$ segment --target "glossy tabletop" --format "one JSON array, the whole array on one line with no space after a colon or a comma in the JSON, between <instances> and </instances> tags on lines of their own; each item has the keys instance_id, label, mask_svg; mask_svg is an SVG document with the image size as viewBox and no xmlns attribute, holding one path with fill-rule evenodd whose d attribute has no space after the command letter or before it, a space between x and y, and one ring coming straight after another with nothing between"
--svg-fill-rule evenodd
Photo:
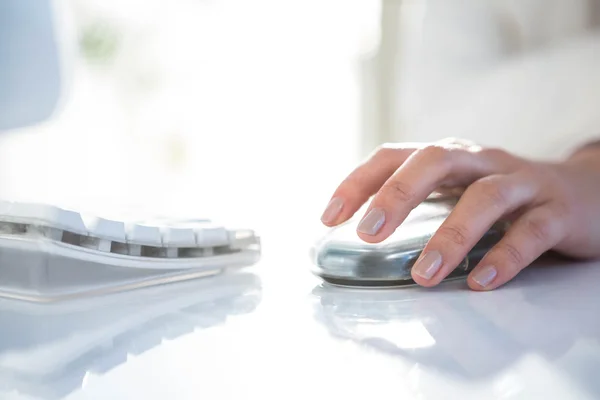
<instances>
[{"instance_id":1,"label":"glossy tabletop","mask_svg":"<svg viewBox=\"0 0 600 400\"><path fill-rule=\"evenodd\" d=\"M365 399L591 399L600 397L600 341L599 292L600 263L576 263L555 259L544 260L525 270L515 281L492 293L470 292L463 281L448 282L435 289L414 288L361 290L329 287L310 274L307 250L290 246L267 252L259 264L245 271L189 282L55 305L40 306L4 300L0 302L0 399L223 399L260 398Z\"/></svg>"}]
</instances>

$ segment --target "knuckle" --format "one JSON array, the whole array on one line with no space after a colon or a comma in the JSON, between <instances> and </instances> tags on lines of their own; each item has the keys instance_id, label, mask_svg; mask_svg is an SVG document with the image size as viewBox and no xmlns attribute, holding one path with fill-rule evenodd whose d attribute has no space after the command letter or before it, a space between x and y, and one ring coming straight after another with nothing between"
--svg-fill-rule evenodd
<instances>
[{"instance_id":1,"label":"knuckle","mask_svg":"<svg viewBox=\"0 0 600 400\"><path fill-rule=\"evenodd\" d=\"M373 149L367 158L365 163L374 161L378 162L381 160L387 159L395 150L388 144L381 144Z\"/></svg>"},{"instance_id":2,"label":"knuckle","mask_svg":"<svg viewBox=\"0 0 600 400\"><path fill-rule=\"evenodd\" d=\"M374 151L371 153L375 156L384 157L391 155L395 155L398 152L399 148L398 144L389 142L386 142L375 147Z\"/></svg>"},{"instance_id":3,"label":"knuckle","mask_svg":"<svg viewBox=\"0 0 600 400\"><path fill-rule=\"evenodd\" d=\"M410 185L405 183L398 180L391 180L384 185L381 190L382 194L387 197L388 196L395 201L398 201L410 203L414 202L417 196L415 191Z\"/></svg>"},{"instance_id":4,"label":"knuckle","mask_svg":"<svg viewBox=\"0 0 600 400\"><path fill-rule=\"evenodd\" d=\"M483 148L476 152L483 158L490 161L496 165L506 169L513 171L529 164L531 164L503 149L499 148Z\"/></svg>"},{"instance_id":5,"label":"knuckle","mask_svg":"<svg viewBox=\"0 0 600 400\"><path fill-rule=\"evenodd\" d=\"M486 158L493 159L500 159L512 157L508 152L504 150L499 148L495 148L491 147L492 148L482 148L479 152L480 155Z\"/></svg>"},{"instance_id":6,"label":"knuckle","mask_svg":"<svg viewBox=\"0 0 600 400\"><path fill-rule=\"evenodd\" d=\"M555 235L554 233L556 229L550 219L544 218L529 218L524 221L524 225L526 232L528 236L532 237L538 241L544 243L551 241Z\"/></svg>"},{"instance_id":7,"label":"knuckle","mask_svg":"<svg viewBox=\"0 0 600 400\"><path fill-rule=\"evenodd\" d=\"M451 136L449 137L445 137L445 138L438 141L437 143L441 145L462 145L466 143L466 141L465 140L458 137Z\"/></svg>"},{"instance_id":8,"label":"knuckle","mask_svg":"<svg viewBox=\"0 0 600 400\"><path fill-rule=\"evenodd\" d=\"M557 206L557 212L571 213L573 210L572 204L577 204L578 200L576 192L572 190L572 183L561 179L553 179L548 182L545 186L547 190L551 191L554 199Z\"/></svg>"},{"instance_id":9,"label":"knuckle","mask_svg":"<svg viewBox=\"0 0 600 400\"><path fill-rule=\"evenodd\" d=\"M454 136L447 136L439 141L439 143L457 143L461 141L462 141L462 139L458 137Z\"/></svg>"},{"instance_id":10,"label":"knuckle","mask_svg":"<svg viewBox=\"0 0 600 400\"><path fill-rule=\"evenodd\" d=\"M446 161L449 157L450 151L446 147L438 145L428 145L419 151L421 157L432 162L442 162Z\"/></svg>"},{"instance_id":11,"label":"knuckle","mask_svg":"<svg viewBox=\"0 0 600 400\"><path fill-rule=\"evenodd\" d=\"M374 151L372 151L370 155L367 159L362 165L369 165L373 167L390 164L390 161L394 162L400 158L402 158L402 153L407 149L399 148L398 146L391 143L387 143L376 147Z\"/></svg>"},{"instance_id":12,"label":"knuckle","mask_svg":"<svg viewBox=\"0 0 600 400\"><path fill-rule=\"evenodd\" d=\"M387 143L386 143L376 146L373 152L374 154L378 154L390 152L388 151L392 150L392 148L391 144Z\"/></svg>"},{"instance_id":13,"label":"knuckle","mask_svg":"<svg viewBox=\"0 0 600 400\"><path fill-rule=\"evenodd\" d=\"M543 170L539 173L538 178L543 182L543 186L552 193L553 198L566 203L569 202L576 202L576 200L570 179L565 177L565 175L555 168L547 167L539 169ZM568 209L568 204L564 204Z\"/></svg>"},{"instance_id":14,"label":"knuckle","mask_svg":"<svg viewBox=\"0 0 600 400\"><path fill-rule=\"evenodd\" d=\"M554 203L552 210L552 218L557 221L561 221L570 217L574 212L573 202L559 200Z\"/></svg>"},{"instance_id":15,"label":"knuckle","mask_svg":"<svg viewBox=\"0 0 600 400\"><path fill-rule=\"evenodd\" d=\"M526 163L521 165L516 173L521 179L529 181L530 180L541 180L546 181L549 177L549 171L542 168L534 163Z\"/></svg>"},{"instance_id":16,"label":"knuckle","mask_svg":"<svg viewBox=\"0 0 600 400\"><path fill-rule=\"evenodd\" d=\"M516 269L520 269L524 262L525 258L521 251L516 246L511 243L507 242L508 243L503 243L498 245L498 251L502 256L502 257L508 261L509 266Z\"/></svg>"},{"instance_id":17,"label":"knuckle","mask_svg":"<svg viewBox=\"0 0 600 400\"><path fill-rule=\"evenodd\" d=\"M468 150L480 149L480 147L473 141L457 137L447 137L437 142L438 143L444 146L450 146L454 148L458 148Z\"/></svg>"},{"instance_id":18,"label":"knuckle","mask_svg":"<svg viewBox=\"0 0 600 400\"><path fill-rule=\"evenodd\" d=\"M509 204L510 196L510 187L500 179L494 176L489 176L474 183L471 190L473 191L474 195L482 199L486 205L499 208L504 207Z\"/></svg>"},{"instance_id":19,"label":"knuckle","mask_svg":"<svg viewBox=\"0 0 600 400\"><path fill-rule=\"evenodd\" d=\"M373 160L378 161L388 156L390 150L385 148L381 146L378 146L371 152L369 156L365 162L366 163Z\"/></svg>"},{"instance_id":20,"label":"knuckle","mask_svg":"<svg viewBox=\"0 0 600 400\"><path fill-rule=\"evenodd\" d=\"M455 245L461 246L465 246L468 242L470 236L468 230L465 226L453 224L454 225L441 226L438 230L437 234L442 238L450 242Z\"/></svg>"}]
</instances>

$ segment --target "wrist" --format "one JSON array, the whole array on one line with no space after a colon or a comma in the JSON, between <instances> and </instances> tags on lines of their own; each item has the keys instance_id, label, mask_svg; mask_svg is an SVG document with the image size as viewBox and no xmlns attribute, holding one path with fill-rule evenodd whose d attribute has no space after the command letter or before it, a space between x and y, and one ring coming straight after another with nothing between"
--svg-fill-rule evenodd
<instances>
[{"instance_id":1,"label":"wrist","mask_svg":"<svg viewBox=\"0 0 600 400\"><path fill-rule=\"evenodd\" d=\"M567 167L573 167L581 173L585 173L590 174L596 177L596 181L600 175L600 140L590 142L578 148L561 163Z\"/></svg>"}]
</instances>

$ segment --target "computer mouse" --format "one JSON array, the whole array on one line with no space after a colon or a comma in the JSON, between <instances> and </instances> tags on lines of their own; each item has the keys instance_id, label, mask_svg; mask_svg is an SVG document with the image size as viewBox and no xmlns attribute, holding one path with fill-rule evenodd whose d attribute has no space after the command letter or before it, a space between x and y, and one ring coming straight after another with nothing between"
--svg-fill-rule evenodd
<instances>
[{"instance_id":1,"label":"computer mouse","mask_svg":"<svg viewBox=\"0 0 600 400\"><path fill-rule=\"evenodd\" d=\"M354 218L332 229L316 242L311 251L314 274L321 278L327 283L339 286L364 287L396 287L416 284L411 277L411 269L429 240L451 212L459 198L458 196L441 196L429 198L416 207L390 237L380 243L372 244L361 240L356 233L359 218ZM507 228L507 222L499 221L494 224L445 280L465 278L477 263L503 236Z\"/></svg>"}]
</instances>

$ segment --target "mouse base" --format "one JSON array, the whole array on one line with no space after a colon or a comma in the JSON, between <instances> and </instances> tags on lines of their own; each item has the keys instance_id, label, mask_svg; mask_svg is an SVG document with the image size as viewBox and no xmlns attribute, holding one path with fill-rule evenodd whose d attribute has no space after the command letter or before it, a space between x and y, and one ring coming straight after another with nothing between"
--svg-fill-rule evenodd
<instances>
[{"instance_id":1,"label":"mouse base","mask_svg":"<svg viewBox=\"0 0 600 400\"><path fill-rule=\"evenodd\" d=\"M323 282L329 285L342 288L367 289L395 289L419 286L414 280L410 279L386 280L368 280L356 279L342 278L327 276L319 276L319 278L323 280ZM441 283L453 281L459 281L461 280L466 281L467 275L462 275L460 276L450 276L442 280Z\"/></svg>"}]
</instances>

